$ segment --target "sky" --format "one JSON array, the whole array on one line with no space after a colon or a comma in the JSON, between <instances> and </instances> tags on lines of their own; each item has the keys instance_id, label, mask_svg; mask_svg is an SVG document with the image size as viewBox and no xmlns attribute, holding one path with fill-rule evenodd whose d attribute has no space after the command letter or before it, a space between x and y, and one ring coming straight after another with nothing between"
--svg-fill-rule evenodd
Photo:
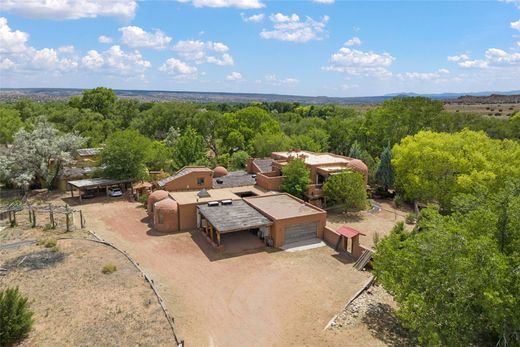
<instances>
[{"instance_id":1,"label":"sky","mask_svg":"<svg viewBox=\"0 0 520 347\"><path fill-rule=\"evenodd\" d=\"M297 1L236 0L0 0L0 88L48 87L53 88L90 88L101 86L119 89L267 93L320 96L365 96L407 92L424 93L504 91L520 89L520 0L484 1L376 1L315 0Z\"/></svg>"}]
</instances>

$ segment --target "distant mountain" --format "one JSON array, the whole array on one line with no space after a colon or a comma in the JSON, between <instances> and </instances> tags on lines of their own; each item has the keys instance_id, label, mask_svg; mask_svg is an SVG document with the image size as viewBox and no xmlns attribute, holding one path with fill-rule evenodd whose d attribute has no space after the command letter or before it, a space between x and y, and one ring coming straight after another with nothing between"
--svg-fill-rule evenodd
<instances>
[{"instance_id":1,"label":"distant mountain","mask_svg":"<svg viewBox=\"0 0 520 347\"><path fill-rule=\"evenodd\" d=\"M171 100L205 102L228 102L233 103L266 102L297 102L303 104L341 104L345 105L368 104L375 104L396 96L423 96L440 100L451 100L459 97L476 96L490 96L494 94L509 95L520 94L520 90L505 92L452 93L436 94L398 93L384 95L380 96L349 97L306 96L271 94L249 93L231 93L209 92L179 91L128 90L114 90L119 97L126 98L132 98L144 101L164 101ZM80 95L84 89L32 88L0 88L0 101L15 101L21 98L29 98L39 101L60 100L67 99L75 95Z\"/></svg>"}]
</instances>

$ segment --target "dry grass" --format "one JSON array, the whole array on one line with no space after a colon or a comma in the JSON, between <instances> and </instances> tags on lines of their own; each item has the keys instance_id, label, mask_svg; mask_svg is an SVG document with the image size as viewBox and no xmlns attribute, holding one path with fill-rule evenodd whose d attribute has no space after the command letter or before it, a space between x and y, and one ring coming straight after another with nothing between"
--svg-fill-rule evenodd
<instances>
[{"instance_id":1,"label":"dry grass","mask_svg":"<svg viewBox=\"0 0 520 347\"><path fill-rule=\"evenodd\" d=\"M23 294L29 297L34 314L35 324L28 338L22 342L21 346L106 346L110 345L129 346L173 346L173 336L166 319L152 291L139 272L124 256L107 246L86 240L59 240L59 246L41 247L48 243L26 245L17 249L0 250L0 266L7 269L7 275L0 277L0 287L18 286ZM18 239L29 239L39 232L40 236L49 233L38 229L27 229L31 236L24 235L24 230L6 228L1 233L7 230ZM101 275L100 270L103 266L117 264L117 270L108 276ZM15 242L4 238L0 243L5 244Z\"/></svg>"}]
</instances>

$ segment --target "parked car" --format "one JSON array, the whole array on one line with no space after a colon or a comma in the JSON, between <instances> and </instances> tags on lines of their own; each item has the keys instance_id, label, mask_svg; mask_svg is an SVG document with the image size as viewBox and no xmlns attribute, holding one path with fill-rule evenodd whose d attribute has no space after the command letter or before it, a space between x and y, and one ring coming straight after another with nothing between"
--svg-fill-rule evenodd
<instances>
[{"instance_id":1,"label":"parked car","mask_svg":"<svg viewBox=\"0 0 520 347\"><path fill-rule=\"evenodd\" d=\"M124 195L119 187L112 187L108 189L108 195L112 197L118 197Z\"/></svg>"},{"instance_id":2,"label":"parked car","mask_svg":"<svg viewBox=\"0 0 520 347\"><path fill-rule=\"evenodd\" d=\"M87 190L81 195L82 199L87 199L94 198L96 195L96 191L91 189L92 190Z\"/></svg>"}]
</instances>

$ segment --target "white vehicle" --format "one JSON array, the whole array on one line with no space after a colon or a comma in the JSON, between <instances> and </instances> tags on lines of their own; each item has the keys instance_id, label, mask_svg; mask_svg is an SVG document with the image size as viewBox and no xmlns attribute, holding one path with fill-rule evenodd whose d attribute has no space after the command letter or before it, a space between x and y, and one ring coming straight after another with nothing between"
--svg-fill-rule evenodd
<instances>
[{"instance_id":1,"label":"white vehicle","mask_svg":"<svg viewBox=\"0 0 520 347\"><path fill-rule=\"evenodd\" d=\"M108 195L112 197L118 197L124 195L119 187L112 187L108 189Z\"/></svg>"}]
</instances>

